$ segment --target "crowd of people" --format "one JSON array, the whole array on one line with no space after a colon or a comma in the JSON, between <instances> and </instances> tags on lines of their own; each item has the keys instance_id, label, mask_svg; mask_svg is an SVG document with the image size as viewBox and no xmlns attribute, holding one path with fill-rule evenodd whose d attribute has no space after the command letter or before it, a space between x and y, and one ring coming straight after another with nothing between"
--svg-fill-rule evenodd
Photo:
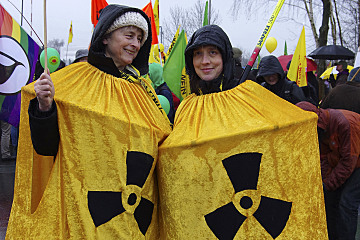
<instances>
[{"instance_id":1,"label":"crowd of people","mask_svg":"<svg viewBox=\"0 0 360 240\"><path fill-rule=\"evenodd\" d=\"M349 74L346 62L340 61L335 66L339 72L336 80L331 80L332 90L319 104L318 85L309 81L309 88L301 89L295 82L288 80L284 71L277 57L271 55L262 58L257 70L251 72L248 79L256 82L279 97L305 110L316 113L318 117L317 127L318 131L321 169L325 202L329 239L355 239L358 210L360 203L360 192L358 186L360 179L360 79L359 68L354 68ZM110 5L101 12L98 25L94 29L90 49L79 49L73 64L87 64L102 73L95 76L105 81L111 81L105 77L106 74L127 84L140 86L144 97L150 99L170 125L176 121L176 111L179 101L168 86L162 76L162 65L157 63L148 64L147 60L149 55L151 44L151 29L149 20L141 10L134 8L114 5ZM226 33L218 25L207 25L197 30L190 39L184 52L185 56L186 71L189 76L191 93L200 96L229 90L238 86L243 72L241 65L241 51L233 47ZM61 147L61 138L68 137L59 133L59 124L65 118L58 118L56 97L55 92L56 88L49 73L42 73L34 85L36 96L30 103L28 112L33 146L38 154L56 157ZM166 115L155 95L164 95L169 100L170 110ZM123 103L132 101L131 85ZM122 129L123 132L130 132L132 120L129 116L127 128ZM2 158L8 158L6 147L1 146ZM11 133L9 128L0 124L3 134ZM67 70L66 76L80 74L74 70ZM142 231L146 232L150 224L142 226ZM117 101L114 94L107 96L113 101ZM76 129L69 129L66 134L72 135ZM71 114L66 121L72 121ZM77 161L86 161L80 157ZM102 106L105 110L109 106ZM3 143L3 135L0 142Z\"/></svg>"}]
</instances>

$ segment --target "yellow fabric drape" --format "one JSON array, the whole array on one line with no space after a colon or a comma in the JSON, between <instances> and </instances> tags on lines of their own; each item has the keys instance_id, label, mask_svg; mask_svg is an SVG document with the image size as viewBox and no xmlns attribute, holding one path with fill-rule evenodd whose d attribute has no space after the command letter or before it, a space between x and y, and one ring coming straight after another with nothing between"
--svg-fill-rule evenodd
<instances>
[{"instance_id":1,"label":"yellow fabric drape","mask_svg":"<svg viewBox=\"0 0 360 240\"><path fill-rule=\"evenodd\" d=\"M282 99L252 81L247 81L234 89L218 93L199 96L191 95L182 102L177 111L173 131L162 144L159 149L159 159L157 167L160 199L159 203L161 239L214 239L218 238L233 239L327 239L327 231L320 170L320 162L316 128L317 118L315 114L306 112ZM252 188L248 186L251 179L256 183ZM256 163L259 159L260 163L256 171Z\"/></svg>"},{"instance_id":2,"label":"yellow fabric drape","mask_svg":"<svg viewBox=\"0 0 360 240\"><path fill-rule=\"evenodd\" d=\"M150 97L140 84L131 83L100 71L88 63L77 63L51 74L55 87L55 100L57 104L60 139L59 150L54 162L52 157L39 156L33 149L31 141L27 109L30 101L34 96L33 84L23 87L22 94L20 132L13 205L7 232L6 239L155 239L159 237L157 208L158 192L154 169L158 155L158 146L171 131L170 126ZM122 192L122 204L126 211L114 217L105 223L95 227L88 205L88 191ZM143 153L151 156L154 160L145 182L142 187L127 184L127 158L129 151ZM133 216L141 199L145 199L154 204L150 225L143 234L139 229L138 223ZM136 204L130 205L127 198L132 193L136 193Z\"/></svg>"}]
</instances>

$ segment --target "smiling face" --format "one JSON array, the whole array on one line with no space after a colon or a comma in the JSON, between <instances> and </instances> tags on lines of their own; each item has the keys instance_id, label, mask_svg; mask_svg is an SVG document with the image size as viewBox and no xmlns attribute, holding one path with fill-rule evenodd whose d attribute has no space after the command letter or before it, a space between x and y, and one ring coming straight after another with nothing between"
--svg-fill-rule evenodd
<instances>
[{"instance_id":1,"label":"smiling face","mask_svg":"<svg viewBox=\"0 0 360 240\"><path fill-rule=\"evenodd\" d=\"M107 37L102 41L105 46L105 55L112 58L115 64L119 70L124 70L125 66L131 64L136 57L140 49L140 43L143 37L143 33L141 29L133 26L127 26L115 30Z\"/></svg>"},{"instance_id":2,"label":"smiling face","mask_svg":"<svg viewBox=\"0 0 360 240\"><path fill-rule=\"evenodd\" d=\"M216 46L210 45L206 45L195 49L193 52L193 63L196 74L203 80L206 81L210 81L215 79L219 77L223 70L223 62L221 53L217 48Z\"/></svg>"}]
</instances>

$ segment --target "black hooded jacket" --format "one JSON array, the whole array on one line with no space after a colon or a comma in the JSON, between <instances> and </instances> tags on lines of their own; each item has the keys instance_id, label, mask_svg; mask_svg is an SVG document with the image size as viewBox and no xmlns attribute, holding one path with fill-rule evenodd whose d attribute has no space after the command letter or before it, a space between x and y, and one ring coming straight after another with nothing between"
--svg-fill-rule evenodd
<instances>
[{"instance_id":1,"label":"black hooded jacket","mask_svg":"<svg viewBox=\"0 0 360 240\"><path fill-rule=\"evenodd\" d=\"M123 14L130 11L135 12L139 12L146 20L148 24L148 37L139 51L136 58L133 60L132 65L143 75L148 73L148 60L152 41L151 26L149 19L145 13L139 9L120 5L108 5L101 11L99 19L93 33L88 56L88 63L102 71L116 77L120 77L120 73L114 62L111 58L105 56L105 46L103 43L105 33L116 19ZM47 112L41 112L38 108L38 102L36 97L30 101L28 112L29 114L29 120L31 132L31 136L34 148L39 155L54 156L57 154L59 142L59 132L57 120L57 113L55 101L54 100L51 109ZM125 69L123 70L129 74L133 74L133 73Z\"/></svg>"},{"instance_id":2,"label":"black hooded jacket","mask_svg":"<svg viewBox=\"0 0 360 240\"><path fill-rule=\"evenodd\" d=\"M216 25L207 25L197 30L192 36L186 47L185 52L185 57L186 71L190 78L191 93L200 94L199 88L203 94L213 93L221 91L220 86L222 82L222 91L228 90L238 85L240 80L234 78L234 61L233 57L232 46L228 37L224 31L220 27ZM196 48L207 45L213 45L217 47L220 51L222 56L223 64L223 74L218 78L211 81L204 81L199 78L195 71L193 63L193 52Z\"/></svg>"},{"instance_id":3,"label":"black hooded jacket","mask_svg":"<svg viewBox=\"0 0 360 240\"><path fill-rule=\"evenodd\" d=\"M285 75L284 71L278 59L275 56L271 55L262 58L259 65L259 69L256 80L263 86L278 96L294 104L303 101L307 101L306 97L300 87L298 87L296 83L287 79ZM274 74L278 74L279 78L277 84L271 85L265 82L264 76L268 75L272 75Z\"/></svg>"}]
</instances>

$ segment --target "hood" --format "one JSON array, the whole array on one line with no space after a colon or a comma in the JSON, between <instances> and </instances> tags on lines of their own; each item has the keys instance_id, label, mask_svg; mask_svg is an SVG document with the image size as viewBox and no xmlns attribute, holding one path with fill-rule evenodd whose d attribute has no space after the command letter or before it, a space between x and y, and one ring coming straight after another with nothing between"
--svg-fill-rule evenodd
<instances>
[{"instance_id":1,"label":"hood","mask_svg":"<svg viewBox=\"0 0 360 240\"><path fill-rule=\"evenodd\" d=\"M195 72L193 64L193 50L201 46L208 45L213 45L217 47L221 51L223 63L223 90L231 89L238 84L234 79L234 75L233 71L234 63L233 57L232 46L228 37L224 31L220 27L216 25L207 25L197 30L192 36L186 47L185 52L185 57L186 71L190 78L198 77Z\"/></svg>"},{"instance_id":2,"label":"hood","mask_svg":"<svg viewBox=\"0 0 360 240\"><path fill-rule=\"evenodd\" d=\"M298 103L295 105L306 111L308 111L316 113L318 116L318 121L317 126L322 129L325 130L329 123L329 114L327 110L319 108L312 104L306 101L303 101Z\"/></svg>"},{"instance_id":3,"label":"hood","mask_svg":"<svg viewBox=\"0 0 360 240\"><path fill-rule=\"evenodd\" d=\"M163 72L163 68L160 64L156 63L153 63L149 65L149 76L152 82L155 89L160 86L160 85L164 83L164 80L162 76Z\"/></svg>"},{"instance_id":4,"label":"hood","mask_svg":"<svg viewBox=\"0 0 360 240\"><path fill-rule=\"evenodd\" d=\"M148 37L143 45L138 52L137 57L133 60L132 64L135 68L139 70L141 75L147 74L148 70L148 60L150 52L151 44L152 40L151 25L148 17L143 11L139 9L126 6L118 5L108 5L101 11L100 15L99 20L94 30L92 37L89 51L96 55L105 55L105 46L102 42L106 32L113 23L115 19L127 12L131 11L135 12L139 12L146 20L148 24Z\"/></svg>"},{"instance_id":5,"label":"hood","mask_svg":"<svg viewBox=\"0 0 360 240\"><path fill-rule=\"evenodd\" d=\"M279 61L275 56L271 55L270 56L266 56L262 58L260 62L259 67L258 73L256 79L259 82L264 82L264 76L269 75L275 74L279 74L281 76L280 79L282 79L286 76L285 75L284 71Z\"/></svg>"}]
</instances>

